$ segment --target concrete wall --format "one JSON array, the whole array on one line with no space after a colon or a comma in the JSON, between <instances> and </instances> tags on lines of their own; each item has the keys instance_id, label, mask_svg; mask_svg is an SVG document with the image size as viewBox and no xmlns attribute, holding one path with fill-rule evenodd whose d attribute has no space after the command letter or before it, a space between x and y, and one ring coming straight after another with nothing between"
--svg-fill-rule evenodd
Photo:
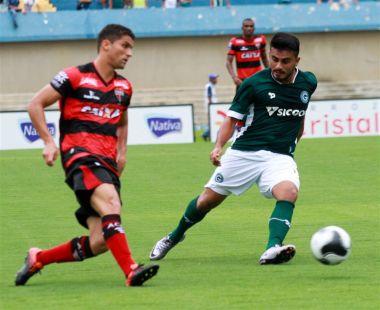
<instances>
[{"instance_id":1,"label":"concrete wall","mask_svg":"<svg viewBox=\"0 0 380 310\"><path fill-rule=\"evenodd\" d=\"M203 87L207 80L207 73L216 72L221 75L220 84L225 85L232 83L225 68L226 50L230 36L218 36L216 37L199 37L138 39L134 51L134 55L127 67L121 73L129 78L137 89L150 88L160 88ZM379 33L375 31L356 32L303 33L298 35L301 41L301 69L315 72L321 81L335 81L380 80L380 48ZM0 47L0 93L27 93L36 91L49 81L60 69L69 66L81 64L92 60L96 53L95 40L80 40L76 41L22 42L2 43ZM266 36L270 39L271 35Z\"/></svg>"}]
</instances>

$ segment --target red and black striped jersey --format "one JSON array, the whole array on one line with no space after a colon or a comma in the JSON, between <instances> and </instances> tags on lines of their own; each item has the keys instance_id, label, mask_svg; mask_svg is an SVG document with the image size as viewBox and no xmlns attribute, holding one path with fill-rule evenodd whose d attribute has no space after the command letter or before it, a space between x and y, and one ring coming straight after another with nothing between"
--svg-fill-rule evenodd
<instances>
[{"instance_id":1,"label":"red and black striped jersey","mask_svg":"<svg viewBox=\"0 0 380 310\"><path fill-rule=\"evenodd\" d=\"M63 166L66 170L76 159L88 156L95 156L106 165L116 172L117 126L123 114L129 106L132 94L132 85L128 80L115 72L114 78L110 82L105 82L98 73L93 62L82 66L68 68L63 70L56 75L50 83L53 88L60 93L62 97L59 103L61 113L60 120L60 148Z\"/></svg>"},{"instance_id":2,"label":"red and black striped jersey","mask_svg":"<svg viewBox=\"0 0 380 310\"><path fill-rule=\"evenodd\" d=\"M236 37L232 38L229 42L228 49L228 55L232 55L235 56L237 71L237 76L243 80L257 72L262 70L263 68L260 61L262 53L265 53L266 43L265 36L261 35L259 36L255 36L251 41L247 41L242 37Z\"/></svg>"}]
</instances>

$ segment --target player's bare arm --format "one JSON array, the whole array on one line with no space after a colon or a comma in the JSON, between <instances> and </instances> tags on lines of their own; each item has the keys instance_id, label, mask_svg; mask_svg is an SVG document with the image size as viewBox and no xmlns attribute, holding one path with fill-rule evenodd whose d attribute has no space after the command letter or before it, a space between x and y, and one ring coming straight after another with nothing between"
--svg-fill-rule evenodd
<instances>
[{"instance_id":1,"label":"player's bare arm","mask_svg":"<svg viewBox=\"0 0 380 310\"><path fill-rule=\"evenodd\" d=\"M125 166L127 160L126 157L127 149L128 127L128 110L126 110L122 115L122 117L118 125L117 134L118 139L117 142L117 156L116 160L120 176Z\"/></svg>"},{"instance_id":2,"label":"player's bare arm","mask_svg":"<svg viewBox=\"0 0 380 310\"><path fill-rule=\"evenodd\" d=\"M31 119L34 126L44 143L44 148L42 154L46 164L49 166L53 166L54 161L58 158L58 148L49 132L47 125L45 116L44 109L58 101L62 97L51 85L47 85L39 91L32 99L30 103L28 104L27 109Z\"/></svg>"},{"instance_id":3,"label":"player's bare arm","mask_svg":"<svg viewBox=\"0 0 380 310\"><path fill-rule=\"evenodd\" d=\"M217 140L214 148L210 154L210 159L213 165L218 166L220 166L220 158L223 152L223 148L224 146L229 140L232 136L234 132L235 128L235 126L238 120L234 118L227 116L219 130Z\"/></svg>"},{"instance_id":4,"label":"player's bare arm","mask_svg":"<svg viewBox=\"0 0 380 310\"><path fill-rule=\"evenodd\" d=\"M304 128L305 118L303 118L301 122L300 128L297 136L297 144L300 141L302 136L304 132Z\"/></svg>"},{"instance_id":5,"label":"player's bare arm","mask_svg":"<svg viewBox=\"0 0 380 310\"><path fill-rule=\"evenodd\" d=\"M234 56L232 55L227 55L226 66L227 69L230 75L236 86L239 86L242 82L236 75L234 70L233 65Z\"/></svg>"}]
</instances>

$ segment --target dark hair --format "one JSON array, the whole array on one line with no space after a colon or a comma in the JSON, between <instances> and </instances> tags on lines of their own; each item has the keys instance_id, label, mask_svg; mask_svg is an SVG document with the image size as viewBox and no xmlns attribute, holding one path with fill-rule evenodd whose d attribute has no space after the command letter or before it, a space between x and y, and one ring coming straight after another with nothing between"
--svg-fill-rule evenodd
<instances>
[{"instance_id":1,"label":"dark hair","mask_svg":"<svg viewBox=\"0 0 380 310\"><path fill-rule=\"evenodd\" d=\"M97 41L97 47L98 51L99 51L101 43L103 40L108 40L112 42L113 42L119 39L123 36L130 36L134 41L135 37L135 36L131 29L128 28L118 24L108 24L101 30L98 36Z\"/></svg>"},{"instance_id":2,"label":"dark hair","mask_svg":"<svg viewBox=\"0 0 380 310\"><path fill-rule=\"evenodd\" d=\"M300 44L299 39L295 36L291 34L287 33L279 32L274 35L271 41L270 45L271 49L272 47L279 50L288 50L293 51L296 56L298 56L299 52Z\"/></svg>"},{"instance_id":3,"label":"dark hair","mask_svg":"<svg viewBox=\"0 0 380 310\"><path fill-rule=\"evenodd\" d=\"M242 26L245 22L249 21L247 22L250 22L254 23L254 20L251 18L246 18L242 21Z\"/></svg>"}]
</instances>

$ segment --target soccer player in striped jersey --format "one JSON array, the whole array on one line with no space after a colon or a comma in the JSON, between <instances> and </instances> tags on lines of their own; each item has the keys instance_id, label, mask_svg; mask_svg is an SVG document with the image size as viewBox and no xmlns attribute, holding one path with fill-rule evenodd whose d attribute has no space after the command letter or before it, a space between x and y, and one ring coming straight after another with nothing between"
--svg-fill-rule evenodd
<instances>
[{"instance_id":1,"label":"soccer player in striped jersey","mask_svg":"<svg viewBox=\"0 0 380 310\"><path fill-rule=\"evenodd\" d=\"M186 231L205 217L208 212L219 205L231 194L240 195L256 184L263 196L276 199L275 207L269 219L269 236L266 249L259 259L260 265L285 263L294 257L296 249L294 245L283 245L284 240L291 226L292 216L300 185L299 174L293 156L297 144L300 140L303 132L305 114L311 97L317 86L317 80L313 73L301 71L298 67L299 59L299 40L295 36L285 33L276 33L271 40L269 57L270 67L246 79L238 89L224 122L219 131L215 146L210 155L211 162L217 167L201 194L190 201L177 227L166 236L157 242L150 253L150 260L161 260L176 245L184 239ZM245 122L235 140L222 157L223 148L232 136L237 121L245 118Z\"/></svg>"},{"instance_id":2,"label":"soccer player in striped jersey","mask_svg":"<svg viewBox=\"0 0 380 310\"><path fill-rule=\"evenodd\" d=\"M103 28L98 36L98 55L93 62L80 66L64 69L55 76L53 80L36 94L28 105L28 111L33 124L45 145L42 155L47 165L52 166L57 158L59 151L53 139L49 133L44 114L44 109L58 101L60 109L60 150L61 160L66 177L66 182L74 192L80 207L75 213L78 222L90 231L88 235L77 237L53 248L41 249L34 247L29 249L23 266L16 275L15 285L23 285L46 265L57 263L82 261L101 254L109 250L120 267L126 278L126 286L139 286L156 274L160 266L156 265L145 266L137 263L132 257L121 221L120 176L126 163L128 124L128 108L132 94L132 84L114 70L123 69L132 56L135 37L130 29L120 25L110 24ZM56 202L52 207L60 207Z\"/></svg>"},{"instance_id":3,"label":"soccer player in striped jersey","mask_svg":"<svg viewBox=\"0 0 380 310\"><path fill-rule=\"evenodd\" d=\"M268 68L268 61L266 51L266 38L262 35L254 35L255 27L254 21L250 18L245 18L242 23L242 28L243 34L239 37L234 37L229 41L226 66L229 73L237 88L247 78L263 69L263 66ZM235 58L236 70L236 74L233 65L233 61Z\"/></svg>"}]
</instances>

